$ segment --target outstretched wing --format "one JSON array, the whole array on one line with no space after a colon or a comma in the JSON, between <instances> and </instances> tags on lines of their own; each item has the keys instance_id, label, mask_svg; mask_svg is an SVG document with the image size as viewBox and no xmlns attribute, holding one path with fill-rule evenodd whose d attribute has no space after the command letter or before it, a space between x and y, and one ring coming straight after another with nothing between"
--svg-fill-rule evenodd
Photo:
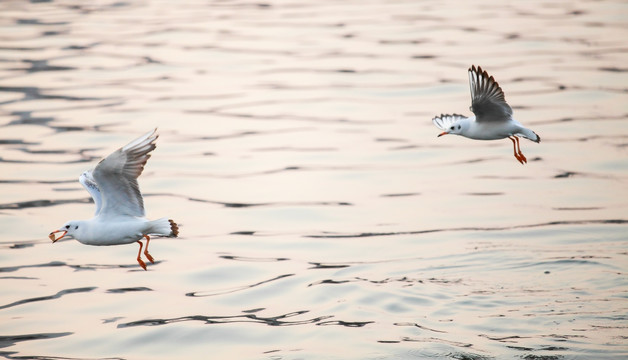
<instances>
[{"instance_id":1,"label":"outstretched wing","mask_svg":"<svg viewBox=\"0 0 628 360\"><path fill-rule=\"evenodd\" d=\"M476 116L476 122L493 122L506 121L510 119L512 115L512 108L506 103L503 91L495 79L491 76L479 66L476 68L473 66L468 70L472 103L471 110Z\"/></svg>"},{"instance_id":2,"label":"outstretched wing","mask_svg":"<svg viewBox=\"0 0 628 360\"><path fill-rule=\"evenodd\" d=\"M97 184L94 178L91 170L83 172L79 178L80 182L83 186L90 194L95 204L96 208L94 216L97 216L100 212L102 205L102 196Z\"/></svg>"},{"instance_id":3,"label":"outstretched wing","mask_svg":"<svg viewBox=\"0 0 628 360\"><path fill-rule=\"evenodd\" d=\"M449 130L450 126L457 121L461 119L465 119L466 117L462 115L458 114L442 114L439 116L435 116L432 120L435 126L442 130Z\"/></svg>"},{"instance_id":4,"label":"outstretched wing","mask_svg":"<svg viewBox=\"0 0 628 360\"><path fill-rule=\"evenodd\" d=\"M137 179L142 172L147 161L150 157L149 153L156 148L155 142L158 137L155 129L114 152L99 162L93 172L93 176L102 195L102 206L99 214L105 217L128 216L144 217L145 213L142 196L139 189Z\"/></svg>"}]
</instances>

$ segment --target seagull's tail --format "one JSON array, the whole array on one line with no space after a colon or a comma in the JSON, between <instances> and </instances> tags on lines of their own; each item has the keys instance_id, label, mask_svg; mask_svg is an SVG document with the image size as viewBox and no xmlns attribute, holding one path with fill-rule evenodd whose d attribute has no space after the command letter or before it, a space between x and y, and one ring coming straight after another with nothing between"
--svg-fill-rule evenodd
<instances>
[{"instance_id":1,"label":"seagull's tail","mask_svg":"<svg viewBox=\"0 0 628 360\"><path fill-rule=\"evenodd\" d=\"M542 140L541 139L534 131L522 127L515 135L520 136L535 142L538 143Z\"/></svg>"},{"instance_id":2,"label":"seagull's tail","mask_svg":"<svg viewBox=\"0 0 628 360\"><path fill-rule=\"evenodd\" d=\"M173 220L165 218L161 218L161 219L150 221L150 229L149 234L170 237L177 237L179 233L179 229L177 224Z\"/></svg>"}]
</instances>

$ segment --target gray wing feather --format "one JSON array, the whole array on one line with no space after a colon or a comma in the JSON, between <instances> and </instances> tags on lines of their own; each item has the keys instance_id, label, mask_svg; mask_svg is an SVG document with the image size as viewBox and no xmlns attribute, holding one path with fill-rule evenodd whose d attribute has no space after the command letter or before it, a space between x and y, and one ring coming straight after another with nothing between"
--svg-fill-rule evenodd
<instances>
[{"instance_id":1,"label":"gray wing feather","mask_svg":"<svg viewBox=\"0 0 628 360\"><path fill-rule=\"evenodd\" d=\"M157 147L154 143L158 137L155 129L114 152L99 162L93 172L93 176L102 194L102 207L99 215L108 217L123 216L134 216L141 217L145 216L143 200L137 180L142 172L147 161L150 157L149 153Z\"/></svg>"},{"instance_id":2,"label":"gray wing feather","mask_svg":"<svg viewBox=\"0 0 628 360\"><path fill-rule=\"evenodd\" d=\"M506 103L503 91L497 82L485 71L480 67L473 66L468 70L472 104L470 109L476 116L476 122L506 121L512 117L512 108Z\"/></svg>"},{"instance_id":3,"label":"gray wing feather","mask_svg":"<svg viewBox=\"0 0 628 360\"><path fill-rule=\"evenodd\" d=\"M94 215L97 216L100 212L102 205L102 196L97 184L94 178L91 170L83 172L79 178L80 182L83 186L90 194L95 204L96 209Z\"/></svg>"}]
</instances>

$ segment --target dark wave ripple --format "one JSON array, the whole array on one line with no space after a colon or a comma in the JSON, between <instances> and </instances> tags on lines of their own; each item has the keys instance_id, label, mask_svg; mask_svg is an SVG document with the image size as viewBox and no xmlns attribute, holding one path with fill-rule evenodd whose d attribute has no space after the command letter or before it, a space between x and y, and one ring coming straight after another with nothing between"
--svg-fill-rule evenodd
<instances>
[{"instance_id":1,"label":"dark wave ripple","mask_svg":"<svg viewBox=\"0 0 628 360\"><path fill-rule=\"evenodd\" d=\"M291 326L308 324L312 324L324 326L329 325L337 325L347 327L362 327L374 322L368 321L355 322L339 320L326 320L334 317L330 315L321 316L303 320L297 320L291 321L286 319L308 313L308 309L275 316L265 317L257 315L253 313L239 315L219 316L193 315L173 318L161 319L152 319L142 320L119 324L117 328L123 328L139 326L154 326L191 321L199 321L208 324L248 323L259 323L271 326ZM262 308L253 310L256 312L264 309Z\"/></svg>"}]
</instances>

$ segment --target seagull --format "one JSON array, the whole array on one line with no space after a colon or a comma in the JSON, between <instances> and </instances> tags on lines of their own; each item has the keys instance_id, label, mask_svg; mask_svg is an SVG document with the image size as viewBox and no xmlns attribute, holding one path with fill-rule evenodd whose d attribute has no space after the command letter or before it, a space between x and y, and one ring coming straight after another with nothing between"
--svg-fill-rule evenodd
<instances>
[{"instance_id":1,"label":"seagull","mask_svg":"<svg viewBox=\"0 0 628 360\"><path fill-rule=\"evenodd\" d=\"M155 142L158 137L157 128L114 152L99 162L94 169L83 172L79 177L79 181L90 194L94 201L96 208L94 217L89 220L73 220L66 222L60 229L50 232L49 237L53 243L65 237L73 238L86 245L105 246L127 244L136 242L140 245L137 260L142 269L147 270L145 262L141 258L143 245L140 240L145 239L144 255L153 264L155 259L149 254L148 249L151 235L170 237L177 237L179 232L178 226L173 220L166 218L151 221L146 218L142 196L140 192L137 180L150 156L150 152L156 148ZM62 232L61 237L55 238L55 234Z\"/></svg>"},{"instance_id":2,"label":"seagull","mask_svg":"<svg viewBox=\"0 0 628 360\"><path fill-rule=\"evenodd\" d=\"M522 164L527 163L527 158L521 153L519 142L519 136L530 140L539 143L541 139L536 133L525 127L512 117L512 110L505 100L504 93L496 80L479 66L472 65L468 70L472 103L470 109L476 116L466 117L459 114L442 114L433 118L433 123L443 131L438 137L448 134L460 135L471 139L482 140L494 140L506 138L512 140L515 158Z\"/></svg>"}]
</instances>

